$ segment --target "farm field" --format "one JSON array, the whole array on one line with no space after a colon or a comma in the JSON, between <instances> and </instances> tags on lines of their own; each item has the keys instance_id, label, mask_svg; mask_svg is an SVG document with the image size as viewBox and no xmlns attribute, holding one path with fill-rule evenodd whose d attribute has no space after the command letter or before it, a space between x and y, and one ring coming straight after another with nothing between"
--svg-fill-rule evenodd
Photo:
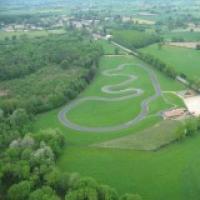
<instances>
[{"instance_id":1,"label":"farm field","mask_svg":"<svg viewBox=\"0 0 200 200\"><path fill-rule=\"evenodd\" d=\"M169 33L162 36L167 40L180 39L184 39L186 41L191 42L200 41L200 36L199 32L173 32Z\"/></svg>"},{"instance_id":2,"label":"farm field","mask_svg":"<svg viewBox=\"0 0 200 200\"><path fill-rule=\"evenodd\" d=\"M49 30L33 31L27 31L29 32L20 31L10 32L6 32L0 31L0 40L4 40L6 36L7 37L11 39L12 36L16 36L19 37L25 35L31 38L36 37L48 36L48 34L61 34L65 33L65 30L63 29L59 29L57 30Z\"/></svg>"},{"instance_id":3,"label":"farm field","mask_svg":"<svg viewBox=\"0 0 200 200\"><path fill-rule=\"evenodd\" d=\"M162 47L162 49L159 49L157 45L152 45L140 50L143 52L152 55L157 58L165 62L170 66L174 68L177 72L186 74L188 78L196 80L198 80L200 75L200 65L199 67L200 59L200 51L195 50L191 49L176 47L167 46L167 45Z\"/></svg>"},{"instance_id":4,"label":"farm field","mask_svg":"<svg viewBox=\"0 0 200 200\"><path fill-rule=\"evenodd\" d=\"M182 173L187 173L186 167L190 162L189 158L193 151L190 149L197 149L197 140L188 140L182 144L176 143L169 146L156 152L148 151L138 151L118 148L114 149L95 147L93 145L119 138L133 136L137 133L162 122L161 116L155 114L161 110L172 107L174 103L178 106L183 106L182 102L179 98L172 94L167 94L163 97L160 97L149 104L149 116L136 124L122 130L99 132L78 131L62 125L57 118L58 114L62 109L58 109L38 116L34 124L35 131L46 128L58 128L64 132L66 137L67 145L62 155L58 161L57 167L62 171L77 172L84 176L92 176L101 183L108 184L114 187L121 193L132 192L141 194L144 199L155 200L165 199L182 200L183 194L185 190L184 185L180 184L180 179L185 178ZM119 89L133 88L141 87L145 92L141 95L145 98L154 92L147 73L141 68L137 67L137 64L145 64L131 56L111 56L102 58L99 71L93 83L80 95L78 99L93 96L99 96L107 98L126 95L131 93L127 91L123 94L106 94L101 90L102 86L109 85L116 85L128 79L122 76L116 76L108 77L101 74L106 70L112 70L121 64L128 63L133 63L122 70L123 74L134 74L139 78ZM95 112L93 118L86 120L87 113L93 111L92 106L84 102L85 106L78 105L67 114L70 120L89 126L106 126L114 122L118 124L130 119L137 114L134 108L131 107L131 97L128 104L121 101L117 102L117 109L113 103L104 110L102 105L95 105L97 114ZM177 91L185 89L178 83L167 78L159 72L154 71L157 76L158 80L163 91L168 91L172 90ZM145 66L152 70L155 70L149 66ZM132 97L132 102L141 100L135 100ZM126 115L125 119L120 116ZM108 107L109 113L105 111ZM110 119L114 116L113 121ZM102 102L94 102L96 104Z\"/></svg>"}]
</instances>

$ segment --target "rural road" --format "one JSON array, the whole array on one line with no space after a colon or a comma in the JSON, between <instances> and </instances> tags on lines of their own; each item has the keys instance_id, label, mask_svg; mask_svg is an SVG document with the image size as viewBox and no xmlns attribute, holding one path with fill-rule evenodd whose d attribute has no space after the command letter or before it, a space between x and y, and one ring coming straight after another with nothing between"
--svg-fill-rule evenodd
<instances>
[{"instance_id":1,"label":"rural road","mask_svg":"<svg viewBox=\"0 0 200 200\"><path fill-rule=\"evenodd\" d=\"M148 107L149 103L153 101L158 97L162 95L162 91L161 90L160 85L154 72L150 69L141 64L138 64L130 63L128 64L123 64L113 69L106 70L102 72L102 75L109 77L118 76L122 76L127 77L127 80L115 85L108 85L104 86L101 88L102 92L112 94L120 94L120 97L102 97L96 96L82 97L78 98L67 105L59 112L58 117L61 123L68 128L83 132L109 132L122 130L130 127L136 124L146 118L148 114ZM131 65L139 67L145 70L148 74L155 91L155 94L143 100L140 105L141 109L140 113L134 118L129 121L126 121L128 122L113 126L96 127L92 127L84 126L74 123L68 119L67 114L67 113L75 107L87 101L97 101L112 102L121 101L132 98L142 95L144 91L140 89L133 88L129 88L121 90L116 89L122 86L125 86L130 83L137 79L136 75L130 74L129 75L120 73L124 68L129 65ZM131 94L127 95L121 95L126 93L128 92Z\"/></svg>"},{"instance_id":2,"label":"rural road","mask_svg":"<svg viewBox=\"0 0 200 200\"><path fill-rule=\"evenodd\" d=\"M120 44L113 41L110 42L115 46L119 47L120 48L128 53L132 53L133 55L138 56L138 53L132 50L127 48L124 46L120 45Z\"/></svg>"}]
</instances>

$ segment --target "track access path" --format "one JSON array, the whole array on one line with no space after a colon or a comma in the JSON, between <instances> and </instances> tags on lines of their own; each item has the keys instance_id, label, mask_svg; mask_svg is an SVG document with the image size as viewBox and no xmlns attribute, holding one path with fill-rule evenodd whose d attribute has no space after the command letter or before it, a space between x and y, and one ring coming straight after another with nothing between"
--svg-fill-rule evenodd
<instances>
[{"instance_id":1,"label":"track access path","mask_svg":"<svg viewBox=\"0 0 200 200\"><path fill-rule=\"evenodd\" d=\"M104 70L102 73L103 76L111 77L118 76L122 76L128 79L118 84L110 85L106 85L101 88L101 91L108 94L120 94L120 97L108 97L94 96L82 97L78 98L67 105L58 113L58 118L63 125L71 129L83 132L109 132L122 130L130 127L136 124L144 119L148 116L148 109L149 103L153 101L158 97L162 95L161 87L154 72L149 68L142 64L127 63L120 65L113 69ZM111 126L95 127L83 126L75 123L71 121L67 116L68 112L72 110L75 107L87 101L95 101L112 102L121 101L139 96L143 94L144 92L142 89L134 88L133 87L119 90L117 88L125 86L134 81L138 78L133 74L123 74L121 71L126 67L132 65L144 69L146 73L148 73L150 79L155 91L154 95L148 97L141 102L140 107L140 112L137 116L130 120L124 123L117 125Z\"/></svg>"}]
</instances>

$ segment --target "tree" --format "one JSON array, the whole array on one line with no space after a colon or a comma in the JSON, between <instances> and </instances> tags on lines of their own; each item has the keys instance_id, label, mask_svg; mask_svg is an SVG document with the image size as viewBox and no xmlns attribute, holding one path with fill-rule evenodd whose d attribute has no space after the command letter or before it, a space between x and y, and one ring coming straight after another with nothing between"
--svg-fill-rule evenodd
<instances>
[{"instance_id":1,"label":"tree","mask_svg":"<svg viewBox=\"0 0 200 200\"><path fill-rule=\"evenodd\" d=\"M55 190L54 192L51 187L47 186L44 186L40 189L38 189L31 193L29 197L29 200L60 200L60 198L55 194Z\"/></svg>"},{"instance_id":2,"label":"tree","mask_svg":"<svg viewBox=\"0 0 200 200\"><path fill-rule=\"evenodd\" d=\"M192 118L193 119L186 120L185 127L186 131L186 135L188 136L192 136L193 135L197 132L198 128L198 121L197 120Z\"/></svg>"},{"instance_id":3,"label":"tree","mask_svg":"<svg viewBox=\"0 0 200 200\"><path fill-rule=\"evenodd\" d=\"M159 42L158 45L158 49L161 50L164 44L162 43L164 42Z\"/></svg>"},{"instance_id":4,"label":"tree","mask_svg":"<svg viewBox=\"0 0 200 200\"><path fill-rule=\"evenodd\" d=\"M31 190L31 183L28 181L23 181L17 184L12 185L9 189L8 192L8 199L13 200L27 200L30 192Z\"/></svg>"},{"instance_id":5,"label":"tree","mask_svg":"<svg viewBox=\"0 0 200 200\"><path fill-rule=\"evenodd\" d=\"M12 36L12 40L14 43L17 39L17 36L15 35Z\"/></svg>"},{"instance_id":6,"label":"tree","mask_svg":"<svg viewBox=\"0 0 200 200\"><path fill-rule=\"evenodd\" d=\"M45 144L47 144L55 154L57 156L60 152L61 154L61 151L65 144L65 140L64 135L59 131L61 130L54 129L56 130L52 129L50 129L42 131L36 135L33 135L33 138L34 136L36 140L45 142Z\"/></svg>"},{"instance_id":7,"label":"tree","mask_svg":"<svg viewBox=\"0 0 200 200\"><path fill-rule=\"evenodd\" d=\"M105 185L101 185L100 187L99 185L98 192L98 199L101 200L116 200L120 199L118 197L117 191L112 188L109 188L111 187Z\"/></svg>"},{"instance_id":8,"label":"tree","mask_svg":"<svg viewBox=\"0 0 200 200\"><path fill-rule=\"evenodd\" d=\"M10 122L11 126L17 129L22 131L28 123L30 119L29 120L29 115L27 113L25 109L24 109L18 108L20 109L16 109L10 117Z\"/></svg>"},{"instance_id":9,"label":"tree","mask_svg":"<svg viewBox=\"0 0 200 200\"><path fill-rule=\"evenodd\" d=\"M45 176L45 178L47 185L51 186L59 195L64 197L66 193L69 189L69 185L70 175L66 173L61 173L57 170L55 169L53 170Z\"/></svg>"},{"instance_id":10,"label":"tree","mask_svg":"<svg viewBox=\"0 0 200 200\"><path fill-rule=\"evenodd\" d=\"M141 196L137 194L127 194L123 195L120 199L121 200L142 200Z\"/></svg>"},{"instance_id":11,"label":"tree","mask_svg":"<svg viewBox=\"0 0 200 200\"><path fill-rule=\"evenodd\" d=\"M196 50L200 50L200 44L197 44L196 46Z\"/></svg>"},{"instance_id":12,"label":"tree","mask_svg":"<svg viewBox=\"0 0 200 200\"><path fill-rule=\"evenodd\" d=\"M7 42L9 41L9 37L7 36L3 39Z\"/></svg>"},{"instance_id":13,"label":"tree","mask_svg":"<svg viewBox=\"0 0 200 200\"><path fill-rule=\"evenodd\" d=\"M115 48L115 54L118 55L119 53L119 48Z\"/></svg>"},{"instance_id":14,"label":"tree","mask_svg":"<svg viewBox=\"0 0 200 200\"><path fill-rule=\"evenodd\" d=\"M69 69L72 65L72 63L68 60L66 59L62 61L61 65L62 69L65 69L63 70Z\"/></svg>"},{"instance_id":15,"label":"tree","mask_svg":"<svg viewBox=\"0 0 200 200\"><path fill-rule=\"evenodd\" d=\"M97 188L98 190L98 185L96 181L94 179L90 178L82 178L76 182L75 183L72 187L72 191L68 193L65 197L66 200L86 200L84 199L91 200L98 200L98 193Z\"/></svg>"},{"instance_id":16,"label":"tree","mask_svg":"<svg viewBox=\"0 0 200 200\"><path fill-rule=\"evenodd\" d=\"M97 191L93 188L87 187L83 187L85 188L81 188L77 190L74 190L70 192L65 196L65 200L87 200L85 199L90 200L98 200L98 196Z\"/></svg>"}]
</instances>

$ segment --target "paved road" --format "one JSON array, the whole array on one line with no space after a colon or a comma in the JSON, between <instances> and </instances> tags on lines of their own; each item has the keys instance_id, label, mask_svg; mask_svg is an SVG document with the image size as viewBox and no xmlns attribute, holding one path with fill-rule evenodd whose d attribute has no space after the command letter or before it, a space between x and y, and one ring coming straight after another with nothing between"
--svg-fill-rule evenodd
<instances>
[{"instance_id":1,"label":"paved road","mask_svg":"<svg viewBox=\"0 0 200 200\"><path fill-rule=\"evenodd\" d=\"M61 123L65 126L72 129L83 132L106 132L117 131L128 128L136 124L146 118L148 114L148 107L149 103L153 101L158 97L162 95L160 85L154 72L150 69L141 64L136 64L130 63L128 64L123 64L113 69L106 70L102 72L102 75L110 77L117 76L122 76L127 77L127 80L115 85L108 85L104 86L101 88L102 92L112 94L120 94L120 97L105 97L93 96L78 98L67 105L59 112L58 117ZM143 90L135 88L127 88L123 90L117 90L120 86L125 86L130 83L137 79L136 75L130 74L129 75L120 73L127 65L132 65L136 67L136 66L144 69L148 74L155 91L155 94L143 100L140 105L141 109L140 113L134 118L129 121L126 121L128 122L113 126L96 127L82 126L78 124L74 123L68 119L67 114L70 110L79 105L87 101L97 101L112 102L121 101L139 96L144 92ZM127 94L128 91L128 96Z\"/></svg>"}]
</instances>

